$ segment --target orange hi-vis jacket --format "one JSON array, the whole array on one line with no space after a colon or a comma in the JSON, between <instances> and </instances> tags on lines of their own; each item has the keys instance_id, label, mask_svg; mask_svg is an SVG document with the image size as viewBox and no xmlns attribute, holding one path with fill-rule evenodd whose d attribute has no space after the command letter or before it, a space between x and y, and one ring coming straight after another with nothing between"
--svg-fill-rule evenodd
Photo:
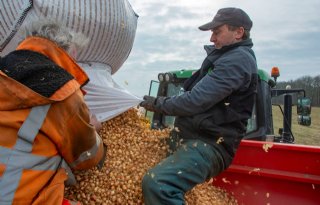
<instances>
[{"instance_id":1,"label":"orange hi-vis jacket","mask_svg":"<svg viewBox=\"0 0 320 205\"><path fill-rule=\"evenodd\" d=\"M38 37L31 37L26 39L18 46L17 50L27 50L39 53L47 57L53 62L75 77L63 85L48 98L41 95L10 77L0 70L0 204L34 204L57 205L62 204L64 192L64 183L73 176L70 169L87 169L97 165L103 157L103 142L89 121L89 112L84 100L80 87L89 80L84 72L66 52L51 41Z\"/></svg>"}]
</instances>

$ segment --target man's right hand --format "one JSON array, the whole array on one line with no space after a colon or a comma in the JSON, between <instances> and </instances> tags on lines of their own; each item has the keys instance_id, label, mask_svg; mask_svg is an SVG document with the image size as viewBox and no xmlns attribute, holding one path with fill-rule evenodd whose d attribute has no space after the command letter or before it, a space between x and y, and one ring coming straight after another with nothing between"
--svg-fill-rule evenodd
<instances>
[{"instance_id":1,"label":"man's right hand","mask_svg":"<svg viewBox=\"0 0 320 205\"><path fill-rule=\"evenodd\" d=\"M143 98L144 102L143 100L140 104L140 106L145 108L145 109L149 111L154 111L152 112L156 111L156 108L155 107L157 98L151 96L145 95Z\"/></svg>"}]
</instances>

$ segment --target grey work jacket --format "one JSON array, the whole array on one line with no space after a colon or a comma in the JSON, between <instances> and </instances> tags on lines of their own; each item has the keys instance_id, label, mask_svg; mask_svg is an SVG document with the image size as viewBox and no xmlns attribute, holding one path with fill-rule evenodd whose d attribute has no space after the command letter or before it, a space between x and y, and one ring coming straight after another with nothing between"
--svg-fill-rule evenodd
<instances>
[{"instance_id":1,"label":"grey work jacket","mask_svg":"<svg viewBox=\"0 0 320 205\"><path fill-rule=\"evenodd\" d=\"M251 48L253 45L251 38L232 45L224 47L220 49L215 49L214 46L207 47L207 55L200 69L189 79L184 84L185 93L179 96L168 97L157 105L164 114L176 116L175 127L178 128L180 137L187 139L200 139L215 146L224 158L225 163L225 167L228 167L232 160L238 146L246 131L247 119L251 117L257 85L257 67L254 53Z\"/></svg>"}]
</instances>

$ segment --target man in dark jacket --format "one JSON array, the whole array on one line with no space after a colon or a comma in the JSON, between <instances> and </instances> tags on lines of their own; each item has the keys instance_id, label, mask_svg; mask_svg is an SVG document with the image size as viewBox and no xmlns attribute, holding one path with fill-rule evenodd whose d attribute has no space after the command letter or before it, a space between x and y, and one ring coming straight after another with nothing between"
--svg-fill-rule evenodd
<instances>
[{"instance_id":1,"label":"man in dark jacket","mask_svg":"<svg viewBox=\"0 0 320 205\"><path fill-rule=\"evenodd\" d=\"M250 17L242 10L238 8L223 8L218 11L212 21L199 27L200 30L206 31L211 30L212 34L210 40L214 45L205 47L208 55L203 62L201 68L189 79L184 84L184 95L169 97L157 97L145 96L143 101L140 105L148 110L162 113L168 115L176 116L175 127L171 134L180 138L181 144L174 153L147 172L142 181L142 186L145 205L171 205L184 204L184 194L198 184L219 174L231 164L238 146L246 131L247 119L251 117L257 85L257 68L255 56L252 49L253 44L250 38L250 31L252 24Z\"/></svg>"}]
</instances>

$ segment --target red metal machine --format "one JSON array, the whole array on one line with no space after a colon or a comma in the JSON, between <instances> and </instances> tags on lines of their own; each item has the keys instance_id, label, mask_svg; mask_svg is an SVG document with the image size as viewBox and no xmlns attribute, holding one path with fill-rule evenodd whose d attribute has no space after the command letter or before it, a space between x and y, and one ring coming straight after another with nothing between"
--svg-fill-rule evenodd
<instances>
[{"instance_id":1,"label":"red metal machine","mask_svg":"<svg viewBox=\"0 0 320 205\"><path fill-rule=\"evenodd\" d=\"M239 204L253 205L280 205L284 204L295 205L320 205L320 147L278 143L270 142L255 141L243 140L239 148L232 164L229 168L213 180L214 185L224 189L235 197Z\"/></svg>"}]
</instances>

